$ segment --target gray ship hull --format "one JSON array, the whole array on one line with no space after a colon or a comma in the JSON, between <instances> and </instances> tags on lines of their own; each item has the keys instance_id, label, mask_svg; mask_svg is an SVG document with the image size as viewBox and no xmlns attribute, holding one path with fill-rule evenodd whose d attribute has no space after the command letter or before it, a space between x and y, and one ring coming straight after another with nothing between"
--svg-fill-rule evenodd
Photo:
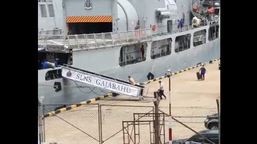
<instances>
[{"instance_id":1,"label":"gray ship hull","mask_svg":"<svg viewBox=\"0 0 257 144\"><path fill-rule=\"evenodd\" d=\"M87 51L73 51L74 58L74 62L73 66L76 67L105 75L120 79L127 80L129 75L133 76L137 82L142 82L147 81L147 74L151 72L157 77L161 76L165 74L168 68L174 72L188 67L193 66L201 62L207 62L214 59L220 58L220 39L218 38L209 42L207 39L206 43L195 47L191 43L191 48L187 50L178 53L174 52L175 42L172 42L172 50L171 54L166 56L155 59L150 59L150 53L151 45L152 41L169 38L175 39L176 36L186 34L184 33L189 33L193 34L198 29L194 29L189 31L173 34L162 36L153 37L152 40L147 42L148 47L146 53L146 61L125 66L121 66L118 64L119 54L121 46ZM39 82L38 94L39 98L43 99L42 103L48 106L46 111L52 110L56 107L63 105L67 105L87 100L106 94L108 91L101 89L92 87L88 85L73 81L63 78L46 81L44 81L44 75L49 69L41 70L38 72ZM56 92L54 88L54 82L60 82L62 86L62 90Z\"/></svg>"}]
</instances>

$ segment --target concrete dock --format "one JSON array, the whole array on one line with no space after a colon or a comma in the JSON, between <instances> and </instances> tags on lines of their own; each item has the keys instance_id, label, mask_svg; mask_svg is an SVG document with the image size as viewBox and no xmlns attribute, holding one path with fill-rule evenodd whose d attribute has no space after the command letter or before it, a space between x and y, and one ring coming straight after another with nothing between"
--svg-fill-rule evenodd
<instances>
[{"instance_id":1,"label":"concrete dock","mask_svg":"<svg viewBox=\"0 0 257 144\"><path fill-rule=\"evenodd\" d=\"M133 121L133 113L147 113L153 110L154 106L153 101L155 100L153 94L159 87L158 79L157 81L144 85L148 90L143 100L139 100L128 96L122 96L110 97L87 104L75 108L68 111L62 112L54 116L49 116L44 119L45 137L46 144L57 142L57 144L99 144L99 139L101 138L103 144L123 144L123 139L128 143L133 143L132 141L136 138L137 143L144 144L148 144L152 142L154 137L151 131L153 131L152 125L148 121L153 117L145 117L141 119L143 121L140 126L140 130L136 129L138 133L137 137L132 136L130 140L124 136L123 125L122 121ZM216 101L220 96L220 71L218 68L218 61L214 61L213 63L206 63L205 67L207 71L204 81L198 81L196 77L196 72L200 70L200 66L171 76L171 94L169 98L169 78L160 79L164 85L164 94L166 95L167 99L160 100L159 109L165 113L169 114L169 104L171 101L171 114L183 123L196 131L205 130L204 121L207 115L217 113L217 105ZM174 120L172 122L172 135L173 139L187 138L195 133ZM165 117L164 122L163 132L160 138L164 141L168 142L168 132L169 124L168 117ZM127 132L133 134L134 130L132 126Z\"/></svg>"}]
</instances>

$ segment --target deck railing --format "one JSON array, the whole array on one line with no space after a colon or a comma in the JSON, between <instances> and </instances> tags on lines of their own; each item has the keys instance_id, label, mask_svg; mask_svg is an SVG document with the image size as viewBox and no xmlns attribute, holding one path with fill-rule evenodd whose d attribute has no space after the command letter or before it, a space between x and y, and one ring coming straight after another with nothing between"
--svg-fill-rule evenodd
<instances>
[{"instance_id":1,"label":"deck railing","mask_svg":"<svg viewBox=\"0 0 257 144\"><path fill-rule=\"evenodd\" d=\"M151 29L142 29L133 31L123 32L114 32L102 33L86 34L66 35L68 36L60 35L55 35L49 31L48 34L41 32L38 36L38 43L39 47L42 47L47 49L48 50L55 50L60 51L58 50L73 49L82 49L103 48L103 47L116 45L123 44L135 43L140 41L149 40L156 36L163 35L164 35L186 31L193 29L190 25L186 25L181 29L179 29L173 25L173 29L171 32L167 32L167 25L163 25L165 26L158 26L158 28L154 31ZM204 26L206 25L201 25Z\"/></svg>"},{"instance_id":2,"label":"deck railing","mask_svg":"<svg viewBox=\"0 0 257 144\"><path fill-rule=\"evenodd\" d=\"M53 48L53 47L58 46L56 47L62 46L65 48L75 48L79 49L92 48L97 48L114 45L128 43L136 42L149 39L152 37L152 32L151 28L146 30L139 30L124 32L115 33L115 32L104 33L84 34L69 35L65 36L61 35L50 35L40 34L38 38L38 45L43 46L46 48L50 47L49 46Z\"/></svg>"}]
</instances>

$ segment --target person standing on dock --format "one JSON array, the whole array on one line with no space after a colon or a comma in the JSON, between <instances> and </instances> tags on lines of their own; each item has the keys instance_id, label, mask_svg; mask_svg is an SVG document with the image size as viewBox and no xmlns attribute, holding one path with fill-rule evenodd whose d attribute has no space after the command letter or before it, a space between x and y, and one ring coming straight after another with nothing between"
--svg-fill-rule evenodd
<instances>
[{"instance_id":1,"label":"person standing on dock","mask_svg":"<svg viewBox=\"0 0 257 144\"><path fill-rule=\"evenodd\" d=\"M166 100L166 96L164 94L164 90L163 85L161 81L159 81L160 86L159 91L160 96L159 94L161 100L162 98L162 96L164 96Z\"/></svg>"},{"instance_id":2,"label":"person standing on dock","mask_svg":"<svg viewBox=\"0 0 257 144\"><path fill-rule=\"evenodd\" d=\"M205 76L206 70L204 66L204 65L200 68L199 72L200 71L201 76L201 80L205 80Z\"/></svg>"},{"instance_id":3,"label":"person standing on dock","mask_svg":"<svg viewBox=\"0 0 257 144\"><path fill-rule=\"evenodd\" d=\"M142 45L140 49L142 56L142 62L144 59L144 51L145 53L144 45Z\"/></svg>"}]
</instances>

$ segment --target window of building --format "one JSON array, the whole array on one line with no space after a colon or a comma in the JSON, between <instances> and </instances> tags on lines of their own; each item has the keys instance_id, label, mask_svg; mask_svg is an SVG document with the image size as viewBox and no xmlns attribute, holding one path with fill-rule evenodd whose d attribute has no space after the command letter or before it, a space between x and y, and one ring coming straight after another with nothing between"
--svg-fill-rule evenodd
<instances>
[{"instance_id":1,"label":"window of building","mask_svg":"<svg viewBox=\"0 0 257 144\"><path fill-rule=\"evenodd\" d=\"M171 54L172 40L173 39L169 38L167 39L161 40L152 42L151 51L151 58L154 59L168 55L170 55Z\"/></svg>"},{"instance_id":2,"label":"window of building","mask_svg":"<svg viewBox=\"0 0 257 144\"><path fill-rule=\"evenodd\" d=\"M58 67L62 65L68 65L66 64L71 65L72 63L72 51L69 53L62 53L50 52L43 50L42 51L38 51L38 70L43 69L51 68L51 65L46 65L45 61L46 62L54 63L55 67Z\"/></svg>"},{"instance_id":3,"label":"window of building","mask_svg":"<svg viewBox=\"0 0 257 144\"><path fill-rule=\"evenodd\" d=\"M172 29L173 24L172 20L168 20L167 23L167 29L168 33L171 33L173 28Z\"/></svg>"},{"instance_id":4,"label":"window of building","mask_svg":"<svg viewBox=\"0 0 257 144\"><path fill-rule=\"evenodd\" d=\"M194 33L193 40L193 45L196 46L206 43L206 30L199 30L201 31L197 31Z\"/></svg>"},{"instance_id":5,"label":"window of building","mask_svg":"<svg viewBox=\"0 0 257 144\"><path fill-rule=\"evenodd\" d=\"M40 5L41 17L47 17L46 6L47 5L42 4Z\"/></svg>"},{"instance_id":6,"label":"window of building","mask_svg":"<svg viewBox=\"0 0 257 144\"><path fill-rule=\"evenodd\" d=\"M120 51L120 55L119 62L120 66L124 66L127 65L141 62L146 60L147 43L139 43L137 44L130 45L124 46L122 47Z\"/></svg>"},{"instance_id":7,"label":"window of building","mask_svg":"<svg viewBox=\"0 0 257 144\"><path fill-rule=\"evenodd\" d=\"M176 53L186 50L190 48L191 34L187 34L185 35L177 36L175 40L175 51Z\"/></svg>"},{"instance_id":8,"label":"window of building","mask_svg":"<svg viewBox=\"0 0 257 144\"><path fill-rule=\"evenodd\" d=\"M49 17L55 17L53 4L48 4Z\"/></svg>"},{"instance_id":9,"label":"window of building","mask_svg":"<svg viewBox=\"0 0 257 144\"><path fill-rule=\"evenodd\" d=\"M219 25L214 25L216 26L211 26L209 29L209 38L208 36L209 41L211 41L217 39L219 36Z\"/></svg>"},{"instance_id":10,"label":"window of building","mask_svg":"<svg viewBox=\"0 0 257 144\"><path fill-rule=\"evenodd\" d=\"M56 78L61 78L62 77L62 73L61 69L56 69L58 70L51 70L46 73L45 78L46 82L48 80L58 79Z\"/></svg>"}]
</instances>

